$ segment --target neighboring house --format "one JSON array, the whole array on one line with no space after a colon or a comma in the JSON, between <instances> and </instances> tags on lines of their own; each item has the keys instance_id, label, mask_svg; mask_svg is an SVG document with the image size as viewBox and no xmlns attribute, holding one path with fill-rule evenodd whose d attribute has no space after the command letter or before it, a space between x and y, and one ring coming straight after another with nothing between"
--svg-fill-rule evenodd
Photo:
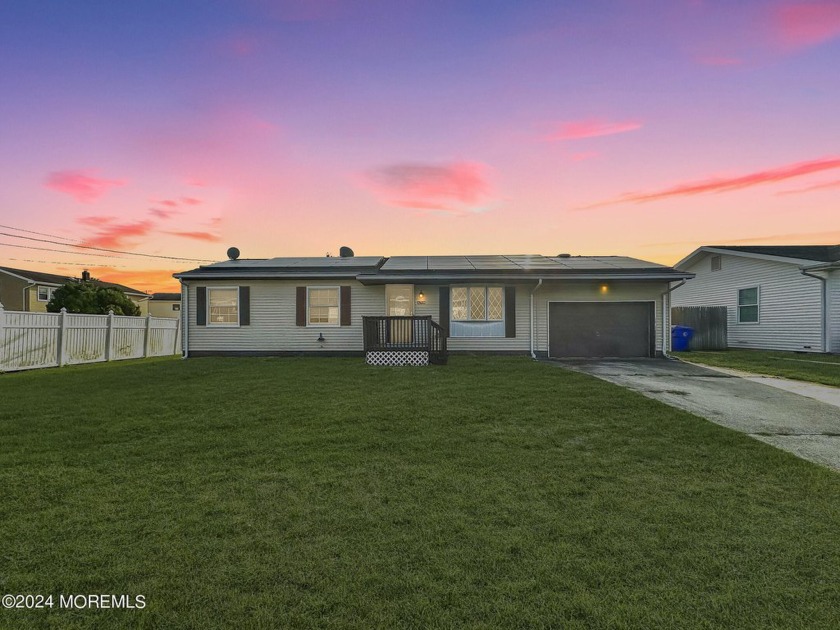
<instances>
[{"instance_id":1,"label":"neighboring house","mask_svg":"<svg viewBox=\"0 0 840 630\"><path fill-rule=\"evenodd\" d=\"M728 310L728 343L730 347L815 352L840 352L840 245L827 246L708 246L700 247L675 265L677 269L695 274L695 278L672 293L672 306L726 306Z\"/></svg>"},{"instance_id":2,"label":"neighboring house","mask_svg":"<svg viewBox=\"0 0 840 630\"><path fill-rule=\"evenodd\" d=\"M4 267L0 267L0 301L6 310L15 311L44 312L54 290L70 281L80 281L80 279L61 275ZM141 315L147 315L149 311L149 295L143 292L123 285L95 280L88 280L93 284L122 290L141 309ZM83 275L87 274L86 270Z\"/></svg>"},{"instance_id":3,"label":"neighboring house","mask_svg":"<svg viewBox=\"0 0 840 630\"><path fill-rule=\"evenodd\" d=\"M522 255L486 255L478 256L433 256L278 258L263 260L229 260L174 275L182 282L182 318L185 355L276 355L305 353L360 354L371 349L371 336L384 334L384 345L399 351L440 327L451 352L492 352L560 357L591 356L656 356L669 346L668 325L663 326L663 315L669 313L667 292L674 282L691 277L689 273L632 258ZM404 321L414 322L404 329Z\"/></svg>"},{"instance_id":4,"label":"neighboring house","mask_svg":"<svg viewBox=\"0 0 840 630\"><path fill-rule=\"evenodd\" d=\"M153 293L149 301L149 314L155 317L178 318L181 316L181 293Z\"/></svg>"}]
</instances>

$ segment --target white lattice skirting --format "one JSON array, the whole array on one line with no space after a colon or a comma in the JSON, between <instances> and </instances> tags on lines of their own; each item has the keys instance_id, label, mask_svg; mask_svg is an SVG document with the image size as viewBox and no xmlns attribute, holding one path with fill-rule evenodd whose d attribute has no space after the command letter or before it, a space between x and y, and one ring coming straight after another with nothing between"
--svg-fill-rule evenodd
<instances>
[{"instance_id":1,"label":"white lattice skirting","mask_svg":"<svg viewBox=\"0 0 840 630\"><path fill-rule=\"evenodd\" d=\"M429 364L429 355L428 351L370 351L366 353L366 360L367 364L377 366L423 366Z\"/></svg>"}]
</instances>

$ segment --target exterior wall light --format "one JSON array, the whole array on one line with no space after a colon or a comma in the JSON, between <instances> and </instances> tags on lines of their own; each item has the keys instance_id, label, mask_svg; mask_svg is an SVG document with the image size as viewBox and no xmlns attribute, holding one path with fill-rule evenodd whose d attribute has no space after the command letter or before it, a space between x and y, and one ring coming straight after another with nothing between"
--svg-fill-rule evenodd
<instances>
[{"instance_id":1,"label":"exterior wall light","mask_svg":"<svg viewBox=\"0 0 840 630\"><path fill-rule=\"evenodd\" d=\"M607 284L601 284L599 288L601 294L604 295L608 293L609 292L609 288Z\"/></svg>"},{"instance_id":2,"label":"exterior wall light","mask_svg":"<svg viewBox=\"0 0 840 630\"><path fill-rule=\"evenodd\" d=\"M426 297L423 291L422 292L421 290L417 296L416 302L419 304L425 304L426 302Z\"/></svg>"}]
</instances>

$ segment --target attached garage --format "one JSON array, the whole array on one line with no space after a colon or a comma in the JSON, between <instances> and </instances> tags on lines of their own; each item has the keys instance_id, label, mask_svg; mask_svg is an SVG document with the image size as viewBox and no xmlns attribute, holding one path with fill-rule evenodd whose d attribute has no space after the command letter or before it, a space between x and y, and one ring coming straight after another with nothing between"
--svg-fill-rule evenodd
<instances>
[{"instance_id":1,"label":"attached garage","mask_svg":"<svg viewBox=\"0 0 840 630\"><path fill-rule=\"evenodd\" d=\"M548 302L549 356L556 358L589 357L655 357L655 303L651 301L629 302Z\"/></svg>"}]
</instances>

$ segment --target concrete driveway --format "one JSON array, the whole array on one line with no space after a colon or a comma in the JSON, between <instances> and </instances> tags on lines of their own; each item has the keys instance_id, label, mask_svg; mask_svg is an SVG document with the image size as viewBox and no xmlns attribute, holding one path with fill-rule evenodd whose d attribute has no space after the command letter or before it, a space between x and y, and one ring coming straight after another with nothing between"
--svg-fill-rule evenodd
<instances>
[{"instance_id":1,"label":"concrete driveway","mask_svg":"<svg viewBox=\"0 0 840 630\"><path fill-rule=\"evenodd\" d=\"M631 360L555 360L553 364L588 374L628 388L727 427L737 430L808 460L840 470L840 407L762 383L679 361L663 359L635 359Z\"/></svg>"}]
</instances>

